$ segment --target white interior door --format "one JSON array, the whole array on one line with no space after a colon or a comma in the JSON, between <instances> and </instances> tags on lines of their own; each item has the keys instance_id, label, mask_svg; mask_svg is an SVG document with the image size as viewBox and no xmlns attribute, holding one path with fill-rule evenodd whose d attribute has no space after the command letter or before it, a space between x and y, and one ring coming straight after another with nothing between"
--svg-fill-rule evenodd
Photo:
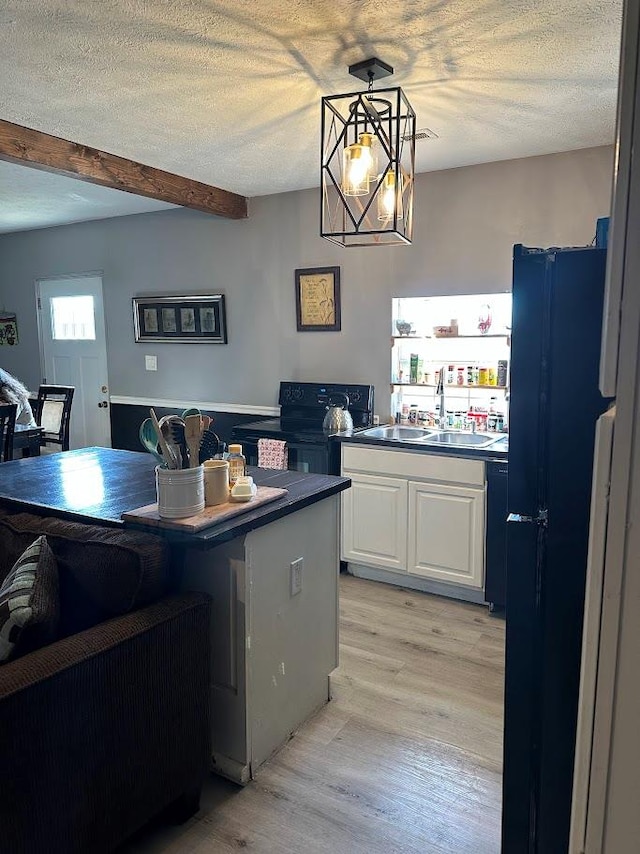
<instances>
[{"instance_id":1,"label":"white interior door","mask_svg":"<svg viewBox=\"0 0 640 854\"><path fill-rule=\"evenodd\" d=\"M111 438L105 326L101 276L93 275L39 280L36 285L43 382L55 385L71 385L75 387L70 423L70 449L92 446L111 447Z\"/></svg>"}]
</instances>

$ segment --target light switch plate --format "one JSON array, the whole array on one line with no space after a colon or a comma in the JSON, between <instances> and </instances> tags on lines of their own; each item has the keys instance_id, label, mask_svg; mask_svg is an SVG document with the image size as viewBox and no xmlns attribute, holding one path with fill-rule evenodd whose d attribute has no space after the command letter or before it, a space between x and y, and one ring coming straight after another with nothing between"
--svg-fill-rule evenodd
<instances>
[{"instance_id":1,"label":"light switch plate","mask_svg":"<svg viewBox=\"0 0 640 854\"><path fill-rule=\"evenodd\" d=\"M157 355L145 355L145 370L150 371L157 371Z\"/></svg>"}]
</instances>

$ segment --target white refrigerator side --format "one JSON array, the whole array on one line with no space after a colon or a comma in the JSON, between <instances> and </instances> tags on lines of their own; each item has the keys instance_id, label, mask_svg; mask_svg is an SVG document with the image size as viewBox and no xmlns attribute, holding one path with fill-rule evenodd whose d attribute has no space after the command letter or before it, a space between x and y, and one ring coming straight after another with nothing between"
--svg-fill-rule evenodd
<instances>
[{"instance_id":1,"label":"white refrigerator side","mask_svg":"<svg viewBox=\"0 0 640 854\"><path fill-rule=\"evenodd\" d=\"M600 629L610 483L612 450L615 415L615 407L602 415L597 422L594 455L594 466L590 518L590 529L585 600L585 614L582 653L580 695L580 703L577 728L570 840L569 854L584 854L592 757L594 714L598 669L598 650L600 639Z\"/></svg>"}]
</instances>

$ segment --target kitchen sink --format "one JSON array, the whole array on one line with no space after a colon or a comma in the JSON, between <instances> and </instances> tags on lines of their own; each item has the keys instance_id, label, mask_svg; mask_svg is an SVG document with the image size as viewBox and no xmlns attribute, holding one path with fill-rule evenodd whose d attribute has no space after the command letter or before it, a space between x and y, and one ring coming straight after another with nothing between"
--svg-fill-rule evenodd
<instances>
[{"instance_id":1,"label":"kitchen sink","mask_svg":"<svg viewBox=\"0 0 640 854\"><path fill-rule=\"evenodd\" d=\"M464 448L474 447L483 448L501 440L502 436L483 433L475 433L447 430L427 429L394 425L369 428L357 434L368 438L406 442L414 441L424 445L454 446Z\"/></svg>"},{"instance_id":2,"label":"kitchen sink","mask_svg":"<svg viewBox=\"0 0 640 854\"><path fill-rule=\"evenodd\" d=\"M422 441L433 434L434 431L415 427L410 427L394 425L388 426L378 426L364 430L358 434L369 438L404 441Z\"/></svg>"},{"instance_id":3,"label":"kitchen sink","mask_svg":"<svg viewBox=\"0 0 640 854\"><path fill-rule=\"evenodd\" d=\"M439 431L422 439L422 444L445 445L450 445L462 447L485 447L497 441L501 437L497 436L479 433L473 433L454 431Z\"/></svg>"}]
</instances>

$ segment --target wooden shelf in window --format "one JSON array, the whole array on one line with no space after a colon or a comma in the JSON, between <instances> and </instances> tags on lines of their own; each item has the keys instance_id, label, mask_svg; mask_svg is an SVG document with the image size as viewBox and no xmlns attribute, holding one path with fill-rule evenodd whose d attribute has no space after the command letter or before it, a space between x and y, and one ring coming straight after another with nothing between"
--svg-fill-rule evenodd
<instances>
[{"instance_id":1,"label":"wooden shelf in window","mask_svg":"<svg viewBox=\"0 0 640 854\"><path fill-rule=\"evenodd\" d=\"M505 386L472 384L466 384L448 383L444 385L445 391L455 389L469 389L492 390L497 390L506 391L509 389Z\"/></svg>"},{"instance_id":2,"label":"wooden shelf in window","mask_svg":"<svg viewBox=\"0 0 640 854\"><path fill-rule=\"evenodd\" d=\"M396 382L392 382L390 385L393 387L405 387L426 388L434 388L438 387L434 384L424 383L418 383Z\"/></svg>"},{"instance_id":3,"label":"wooden shelf in window","mask_svg":"<svg viewBox=\"0 0 640 854\"><path fill-rule=\"evenodd\" d=\"M510 333L497 333L495 334L488 334L484 335L480 334L450 336L433 336L433 340L443 340L466 339L476 339L509 338L511 337Z\"/></svg>"}]
</instances>

